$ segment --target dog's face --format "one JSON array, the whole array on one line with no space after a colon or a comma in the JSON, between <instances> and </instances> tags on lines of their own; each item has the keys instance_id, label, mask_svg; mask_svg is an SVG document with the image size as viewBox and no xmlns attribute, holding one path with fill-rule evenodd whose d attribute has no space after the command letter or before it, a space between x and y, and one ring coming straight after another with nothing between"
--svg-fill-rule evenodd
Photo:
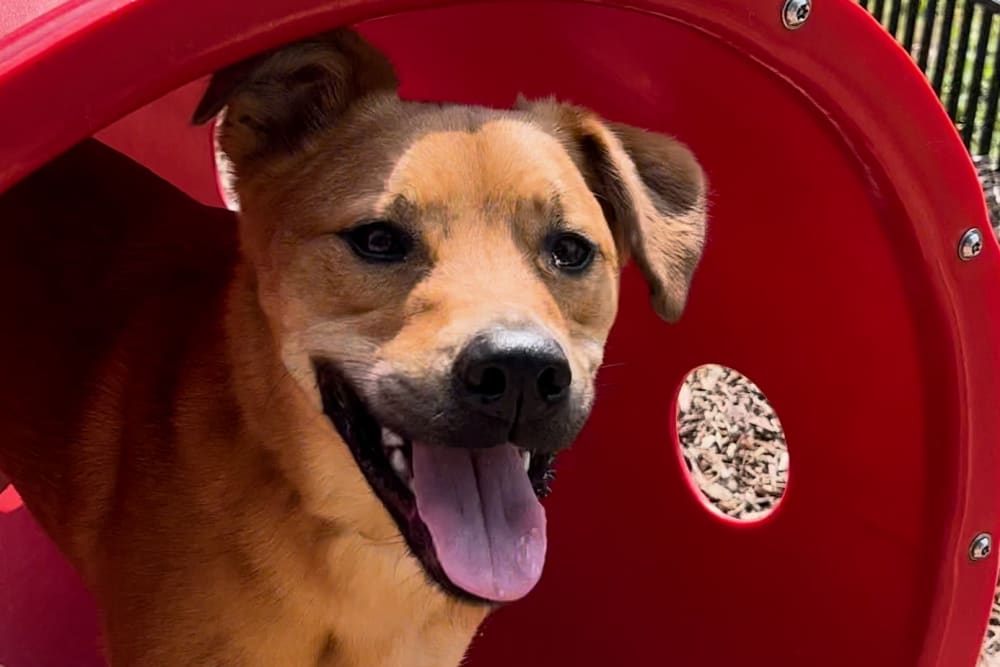
<instances>
[{"instance_id":1,"label":"dog's face","mask_svg":"<svg viewBox=\"0 0 1000 667\"><path fill-rule=\"evenodd\" d=\"M546 493L554 456L576 438L594 401L594 380L616 312L620 269L629 256L637 262L649 284L654 308L669 321L679 316L704 238L704 178L689 150L667 137L604 122L588 111L550 101L525 103L506 111L399 101L390 63L353 32L338 30L246 61L216 75L195 117L203 123L225 108L219 130L219 144L232 165L240 207L244 252L254 271L259 300L289 374L330 422L329 441L319 445L342 454L303 452L317 479L348 486L363 477L375 494L335 513L355 512L359 528L384 516L383 505L428 573L451 594L498 602L522 597L538 581L545 553L545 515L537 499ZM357 465L341 466L348 449Z\"/></svg>"}]
</instances>

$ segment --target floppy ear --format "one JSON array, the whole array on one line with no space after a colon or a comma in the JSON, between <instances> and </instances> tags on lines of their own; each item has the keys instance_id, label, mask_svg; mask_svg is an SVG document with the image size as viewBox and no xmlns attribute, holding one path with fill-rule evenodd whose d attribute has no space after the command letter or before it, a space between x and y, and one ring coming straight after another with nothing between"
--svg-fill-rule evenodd
<instances>
[{"instance_id":1,"label":"floppy ear","mask_svg":"<svg viewBox=\"0 0 1000 667\"><path fill-rule=\"evenodd\" d=\"M682 313L693 274L702 254L706 231L706 178L695 157L687 147L670 137L621 124L605 122L591 112L581 108L548 100L535 102L518 99L518 107L532 113L546 129L562 141L579 167L589 187L601 205L623 258L633 257L649 285L652 305L661 317L670 322L676 321Z\"/></svg>"},{"instance_id":2,"label":"floppy ear","mask_svg":"<svg viewBox=\"0 0 1000 667\"><path fill-rule=\"evenodd\" d=\"M353 31L348 29L338 29L278 48L230 66L214 75L192 118L194 124L203 124L225 109L218 133L219 145L239 173L255 160L279 152L293 152L302 146L310 135L334 122L357 100L375 93L394 93L399 85L388 59Z\"/></svg>"}]
</instances>

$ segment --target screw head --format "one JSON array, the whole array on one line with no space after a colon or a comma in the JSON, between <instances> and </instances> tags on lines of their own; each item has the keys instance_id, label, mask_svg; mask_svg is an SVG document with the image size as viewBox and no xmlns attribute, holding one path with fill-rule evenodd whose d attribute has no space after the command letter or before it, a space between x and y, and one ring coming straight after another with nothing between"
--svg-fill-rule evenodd
<instances>
[{"instance_id":1,"label":"screw head","mask_svg":"<svg viewBox=\"0 0 1000 667\"><path fill-rule=\"evenodd\" d=\"M782 21L784 26L790 30L795 30L803 26L811 14L812 0L786 0L782 12Z\"/></svg>"},{"instance_id":2,"label":"screw head","mask_svg":"<svg viewBox=\"0 0 1000 667\"><path fill-rule=\"evenodd\" d=\"M982 252L984 244L984 238L982 232L977 228L969 228L963 235L959 243L958 252L960 259L964 261L968 261L976 257Z\"/></svg>"},{"instance_id":3,"label":"screw head","mask_svg":"<svg viewBox=\"0 0 1000 667\"><path fill-rule=\"evenodd\" d=\"M973 540L970 546L969 553L970 560L974 562L987 559L992 552L993 539L990 534L985 532L977 535Z\"/></svg>"}]
</instances>

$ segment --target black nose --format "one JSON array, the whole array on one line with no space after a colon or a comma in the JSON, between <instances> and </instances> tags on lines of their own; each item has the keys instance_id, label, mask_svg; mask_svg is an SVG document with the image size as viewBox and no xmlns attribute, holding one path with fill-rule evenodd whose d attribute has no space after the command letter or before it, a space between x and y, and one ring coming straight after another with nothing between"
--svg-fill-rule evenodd
<instances>
[{"instance_id":1,"label":"black nose","mask_svg":"<svg viewBox=\"0 0 1000 667\"><path fill-rule=\"evenodd\" d=\"M512 425L536 418L568 399L571 377L570 366L560 345L551 338L531 331L519 330L497 330L476 336L462 351L455 363L454 369L457 393L466 404L480 412L505 421Z\"/></svg>"}]
</instances>

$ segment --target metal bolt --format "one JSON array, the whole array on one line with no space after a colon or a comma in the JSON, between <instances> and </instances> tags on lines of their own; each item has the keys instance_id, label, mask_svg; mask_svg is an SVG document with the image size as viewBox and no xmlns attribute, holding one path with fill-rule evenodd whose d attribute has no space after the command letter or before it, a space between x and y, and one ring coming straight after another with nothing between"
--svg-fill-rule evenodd
<instances>
[{"instance_id":1,"label":"metal bolt","mask_svg":"<svg viewBox=\"0 0 1000 667\"><path fill-rule=\"evenodd\" d=\"M969 551L969 557L972 562L988 559L992 551L992 536L988 533L980 533L972 541Z\"/></svg>"},{"instance_id":2,"label":"metal bolt","mask_svg":"<svg viewBox=\"0 0 1000 667\"><path fill-rule=\"evenodd\" d=\"M812 0L786 0L784 6L782 13L782 20L785 27L790 30L795 30L803 26L811 13Z\"/></svg>"},{"instance_id":3,"label":"metal bolt","mask_svg":"<svg viewBox=\"0 0 1000 667\"><path fill-rule=\"evenodd\" d=\"M981 253L983 248L984 240L982 232L977 228L969 228L963 235L960 241L958 250L960 259L967 261L973 259Z\"/></svg>"}]
</instances>

